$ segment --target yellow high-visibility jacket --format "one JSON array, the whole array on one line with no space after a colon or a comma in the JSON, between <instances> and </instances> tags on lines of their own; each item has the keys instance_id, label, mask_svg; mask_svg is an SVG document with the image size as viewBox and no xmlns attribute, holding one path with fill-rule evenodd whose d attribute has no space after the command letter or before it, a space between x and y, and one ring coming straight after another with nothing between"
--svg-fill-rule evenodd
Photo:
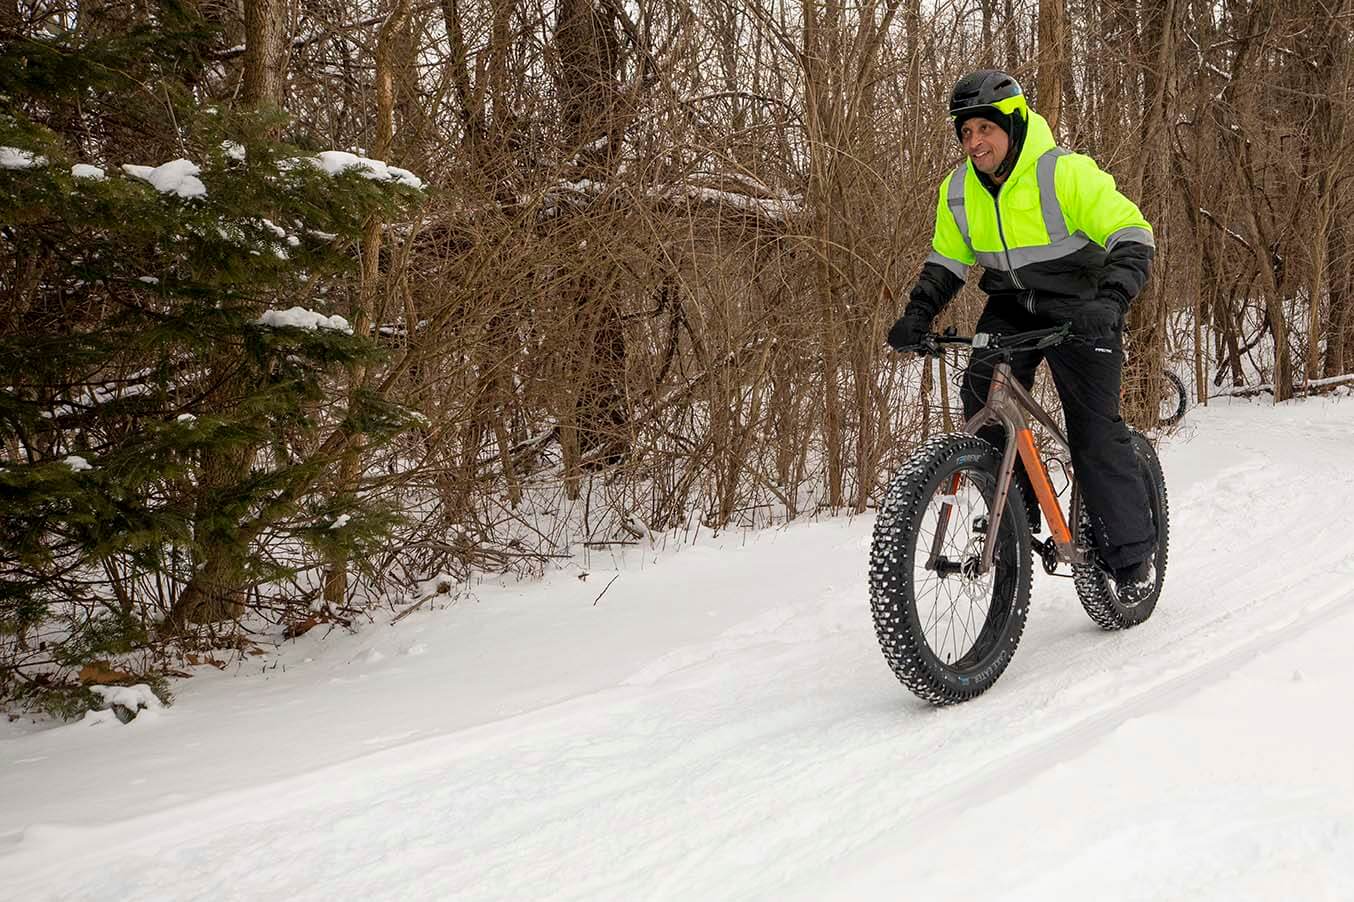
<instances>
[{"instance_id":1,"label":"yellow high-visibility jacket","mask_svg":"<svg viewBox=\"0 0 1354 902\"><path fill-rule=\"evenodd\" d=\"M1024 140L1011 174L999 188L976 170L968 159L940 184L932 249L907 309L935 316L961 287L970 266L977 262L986 268L979 287L990 295L1009 295L1029 311L1059 319L1070 319L1079 304L1097 298L1114 301L1124 312L1147 280L1155 246L1152 231L1136 205L1117 190L1113 177L1102 171L1090 157L1058 148L1046 120L1029 110Z\"/></svg>"}]
</instances>

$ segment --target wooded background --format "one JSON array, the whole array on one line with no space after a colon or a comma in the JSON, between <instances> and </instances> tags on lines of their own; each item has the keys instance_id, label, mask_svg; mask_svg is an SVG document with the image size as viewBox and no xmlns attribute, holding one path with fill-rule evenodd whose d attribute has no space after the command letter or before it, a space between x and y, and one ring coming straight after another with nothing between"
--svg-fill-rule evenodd
<instances>
[{"instance_id":1,"label":"wooded background","mask_svg":"<svg viewBox=\"0 0 1354 902\"><path fill-rule=\"evenodd\" d=\"M1000 2L609 0L348 0L190 0L183 10L202 19L197 68L176 73L200 106L285 111L279 137L309 148L354 150L416 172L430 187L417 217L367 220L350 292L336 294L333 310L388 347L383 363L349 365L329 383L333 399L365 387L427 416L427 425L378 450L352 435L316 490L377 496L407 514L382 553L357 562L332 551L289 587L233 576L256 610L292 620L320 595L328 614L355 611L354 595L436 573L531 571L587 542L632 542L697 521L718 529L829 509L866 510L903 454L946 420L930 393L952 394L953 366L917 380L918 364L888 353L883 341L929 249L938 180L962 157L944 110L952 83L970 69L997 66L1015 74L1064 147L1092 155L1154 224L1158 250L1152 281L1132 308L1128 416L1143 422L1156 403L1153 374L1168 364L1191 376L1196 396L1265 382L1279 401L1319 379L1354 371L1352 117L1354 3L1349 0ZM27 110L88 163L163 162L182 155L167 105L163 130L125 127L107 104L97 116L67 107ZM156 25L167 7L153 2L2 2L0 30L8 43ZM18 263L5 265L0 323L10 338L25 334ZM138 617L159 623L191 579L138 596ZM981 300L969 286L943 320L971 327ZM89 580L91 605L110 591L104 578ZM156 103L157 84L144 82L139 103ZM29 453L15 440L4 453L11 463Z\"/></svg>"}]
</instances>

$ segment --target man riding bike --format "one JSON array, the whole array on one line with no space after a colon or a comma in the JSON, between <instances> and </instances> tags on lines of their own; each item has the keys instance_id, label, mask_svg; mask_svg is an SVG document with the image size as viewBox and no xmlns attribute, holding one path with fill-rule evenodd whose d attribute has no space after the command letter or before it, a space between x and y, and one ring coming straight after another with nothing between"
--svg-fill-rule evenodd
<instances>
[{"instance_id":1,"label":"man riding bike","mask_svg":"<svg viewBox=\"0 0 1354 902\"><path fill-rule=\"evenodd\" d=\"M1047 358L1063 408L1074 468L1080 480L1101 556L1125 602L1144 596L1152 590L1153 529L1146 491L1119 408L1123 359L1122 332L1125 313L1147 280L1155 250L1152 231L1135 204L1116 189L1114 180L1089 157L1058 148L1046 119L1031 110L1019 84L1003 71L981 70L961 78L952 92L949 111L967 160L941 182L932 247L903 314L888 333L888 343L897 350L913 347L930 331L932 321L962 287L969 267L977 262L986 267L979 287L990 296L976 327L977 332L1009 334L1069 323L1080 340L1048 349L1023 351L1011 360L1013 374L1029 388L1041 359ZM993 356L974 350L961 390L966 417L983 408L994 365ZM1038 510L1027 474L1019 467L1016 474L1037 533ZM990 426L977 433L998 447L1005 445L1001 425Z\"/></svg>"}]
</instances>

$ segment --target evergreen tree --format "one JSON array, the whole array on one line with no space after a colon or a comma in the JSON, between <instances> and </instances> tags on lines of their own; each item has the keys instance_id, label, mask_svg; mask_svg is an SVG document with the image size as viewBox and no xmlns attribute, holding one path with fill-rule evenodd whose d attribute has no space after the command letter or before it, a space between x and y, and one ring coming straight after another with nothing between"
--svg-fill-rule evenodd
<instances>
[{"instance_id":1,"label":"evergreen tree","mask_svg":"<svg viewBox=\"0 0 1354 902\"><path fill-rule=\"evenodd\" d=\"M349 154L307 151L275 140L281 119L212 105L199 88L210 32L191 11L168 4L152 20L130 28L53 31L10 41L0 56L0 418L0 647L0 690L21 690L44 665L64 667L180 635L191 625L240 615L249 590L299 566L307 548L323 552L378 542L393 518L356 495L328 497L324 483L351 436L362 434L369 450L408 428L414 415L370 392L350 392L336 381L356 362L378 363L383 353L370 336L356 335L335 311L350 289L362 227L371 217L398 218L421 200L421 185L412 174Z\"/></svg>"}]
</instances>

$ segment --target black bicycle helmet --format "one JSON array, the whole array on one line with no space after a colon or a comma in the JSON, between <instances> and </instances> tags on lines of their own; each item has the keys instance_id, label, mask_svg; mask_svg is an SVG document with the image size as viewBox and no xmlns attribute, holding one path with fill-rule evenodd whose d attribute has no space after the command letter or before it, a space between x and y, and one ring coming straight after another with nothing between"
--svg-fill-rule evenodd
<instances>
[{"instance_id":1,"label":"black bicycle helmet","mask_svg":"<svg viewBox=\"0 0 1354 902\"><path fill-rule=\"evenodd\" d=\"M949 105L950 116L958 116L962 113L979 113L985 108L996 108L1008 116L1012 110L1001 110L998 105L1015 97L1023 96L1023 90L1014 78L1000 70L984 69L966 75L957 82L952 92Z\"/></svg>"},{"instance_id":2,"label":"black bicycle helmet","mask_svg":"<svg viewBox=\"0 0 1354 902\"><path fill-rule=\"evenodd\" d=\"M949 113L954 125L956 136L962 142L962 124L968 119L979 116L988 119L1001 127L1011 139L1011 148L998 171L999 175L1009 174L1023 146L1029 109L1020 84L1011 76L999 70L983 69L966 75L957 82L951 94L949 105Z\"/></svg>"}]
</instances>

